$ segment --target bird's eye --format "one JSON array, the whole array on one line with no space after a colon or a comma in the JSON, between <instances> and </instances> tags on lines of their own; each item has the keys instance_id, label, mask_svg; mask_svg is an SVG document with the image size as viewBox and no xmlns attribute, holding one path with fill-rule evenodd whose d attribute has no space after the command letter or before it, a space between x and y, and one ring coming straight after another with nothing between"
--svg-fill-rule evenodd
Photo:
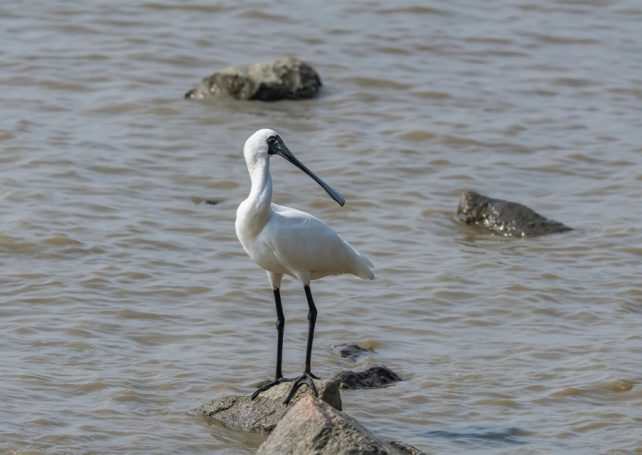
<instances>
[{"instance_id":1,"label":"bird's eye","mask_svg":"<svg viewBox=\"0 0 642 455\"><path fill-rule=\"evenodd\" d=\"M268 145L272 146L276 145L277 141L277 140L275 136L270 136L267 140Z\"/></svg>"}]
</instances>

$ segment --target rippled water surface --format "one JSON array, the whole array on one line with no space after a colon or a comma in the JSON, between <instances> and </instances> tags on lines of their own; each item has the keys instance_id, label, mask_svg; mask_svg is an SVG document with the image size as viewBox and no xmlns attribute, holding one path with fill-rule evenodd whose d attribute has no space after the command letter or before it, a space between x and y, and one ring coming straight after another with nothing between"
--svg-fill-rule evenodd
<instances>
[{"instance_id":1,"label":"rippled water surface","mask_svg":"<svg viewBox=\"0 0 642 455\"><path fill-rule=\"evenodd\" d=\"M247 393L273 372L275 338L273 301L265 274L243 253L234 233L235 208L248 192L249 182L241 151L244 140L259 127L277 128L295 154L346 196L347 204L341 209L304 175L283 160L273 159L275 200L321 216L375 263L378 280L370 282L348 277L328 278L312 284L319 311L313 363L320 376L381 362L407 379L387 389L344 392L344 409L380 436L401 439L431 453L633 453L642 451L642 291L640 284L642 253L642 7L637 0L605 0L449 2L175 2L7 1L0 3L0 265L0 453L250 453L262 439L221 429L186 413L203 402L222 394ZM298 56L315 66L325 83L320 97L310 101L268 103L184 100L181 95L207 74L230 64L246 64L286 55ZM510 240L484 235L452 221L459 193L465 189L519 202L577 229L567 234L524 240ZM307 309L300 285L289 279L282 288L286 317L285 372L293 376L303 364ZM372 342L377 352L352 364L331 353L331 345L344 342Z\"/></svg>"}]
</instances>

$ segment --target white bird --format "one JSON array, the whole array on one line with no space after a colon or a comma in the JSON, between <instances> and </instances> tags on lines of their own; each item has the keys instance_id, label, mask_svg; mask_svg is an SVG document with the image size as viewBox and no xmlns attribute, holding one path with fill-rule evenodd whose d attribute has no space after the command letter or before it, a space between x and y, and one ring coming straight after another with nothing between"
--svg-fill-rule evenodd
<instances>
[{"instance_id":1,"label":"white bird","mask_svg":"<svg viewBox=\"0 0 642 455\"><path fill-rule=\"evenodd\" d=\"M351 274L366 279L374 279L373 264L339 236L333 229L315 217L302 211L272 203L272 181L268 162L272 155L280 155L314 179L339 205L344 206L344 198L318 177L294 156L277 133L270 129L260 129L248 138L244 146L244 155L251 181L251 189L248 197L238 206L235 227L237 236L247 254L261 267L266 270L273 292L276 306L278 331L276 372L274 381L256 390L252 396L253 400L261 392L283 382L292 380L283 377L281 368L284 325L284 319L280 294L281 281L284 274L294 277L304 286L308 307L308 332L305 367L303 374L296 379L285 401L286 405L303 384L309 385L314 394L318 395L313 379L318 379L311 371L311 353L317 312L310 289L310 281L330 275Z\"/></svg>"}]
</instances>

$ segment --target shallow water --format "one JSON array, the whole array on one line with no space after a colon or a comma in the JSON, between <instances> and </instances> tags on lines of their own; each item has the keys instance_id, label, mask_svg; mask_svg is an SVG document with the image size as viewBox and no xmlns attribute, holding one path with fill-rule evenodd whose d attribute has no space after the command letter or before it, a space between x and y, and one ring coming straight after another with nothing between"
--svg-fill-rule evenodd
<instances>
[{"instance_id":1,"label":"shallow water","mask_svg":"<svg viewBox=\"0 0 642 455\"><path fill-rule=\"evenodd\" d=\"M190 416L186 412L214 396L251 391L255 383L272 375L275 338L273 303L265 274L246 257L233 232L235 209L250 185L241 152L243 140L259 127L276 127L295 154L346 196L346 208L337 207L313 182L283 160L272 160L276 200L321 216L376 264L377 281L368 282L343 276L313 283L319 314L313 362L319 376L382 362L408 379L384 390L344 392L344 409L380 436L401 439L431 453L623 453L642 451L641 288L642 198L642 8L637 1L596 0L420 3L371 1L343 2L185 2L20 2L9 0L0 4L0 70L2 113L0 120L0 356L0 453L250 453L262 438L232 432ZM244 64L292 54L315 65L325 84L320 98L300 103L188 102L181 95L204 76L229 64ZM567 234L524 240L499 239L455 224L452 219L461 189L519 202L577 229ZM303 291L290 279L282 289L286 319L285 374L297 374L304 359L306 309ZM329 350L335 343L373 342L377 352L352 365Z\"/></svg>"}]
</instances>

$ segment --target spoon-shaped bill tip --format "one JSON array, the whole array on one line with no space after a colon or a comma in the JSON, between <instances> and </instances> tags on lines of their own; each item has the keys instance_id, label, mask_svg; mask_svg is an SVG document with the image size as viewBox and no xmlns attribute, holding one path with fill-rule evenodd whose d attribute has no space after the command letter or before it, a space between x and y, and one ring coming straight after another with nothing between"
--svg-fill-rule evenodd
<instances>
[{"instance_id":1,"label":"spoon-shaped bill tip","mask_svg":"<svg viewBox=\"0 0 642 455\"><path fill-rule=\"evenodd\" d=\"M341 206L343 206L345 205L345 201L344 197L340 194L336 192L333 194L329 192L330 196Z\"/></svg>"}]
</instances>

